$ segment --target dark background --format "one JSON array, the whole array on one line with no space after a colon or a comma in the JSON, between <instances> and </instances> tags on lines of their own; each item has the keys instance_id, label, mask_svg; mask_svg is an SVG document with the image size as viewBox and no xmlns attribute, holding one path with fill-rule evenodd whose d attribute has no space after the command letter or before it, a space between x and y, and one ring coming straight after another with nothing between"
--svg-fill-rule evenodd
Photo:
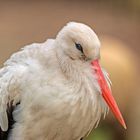
<instances>
[{"instance_id":1,"label":"dark background","mask_svg":"<svg viewBox=\"0 0 140 140\"><path fill-rule=\"evenodd\" d=\"M11 54L17 51L22 47L28 44L35 42L42 42L49 38L54 38L59 30L68 22L72 21L76 21L85 23L89 25L95 30L98 35L100 39L102 44L101 55L101 60L102 64L107 70L110 74L111 79L113 83L113 94L120 107L126 121L128 129L124 130L118 123L111 113L107 116L105 120L101 121L97 129L93 130L94 132L86 139L89 140L140 140L140 73L139 75L140 65L139 63L140 59L140 0L76 0L53 0L55 1L47 0L13 0L5 1L0 0L0 62L1 66L6 59L8 59Z\"/></svg>"}]
</instances>

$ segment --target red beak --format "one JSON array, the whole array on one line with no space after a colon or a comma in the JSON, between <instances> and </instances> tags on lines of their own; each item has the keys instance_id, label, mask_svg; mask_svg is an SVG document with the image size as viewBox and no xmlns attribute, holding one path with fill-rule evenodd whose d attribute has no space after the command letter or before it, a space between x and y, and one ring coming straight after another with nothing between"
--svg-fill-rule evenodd
<instances>
[{"instance_id":1,"label":"red beak","mask_svg":"<svg viewBox=\"0 0 140 140\"><path fill-rule=\"evenodd\" d=\"M123 127L126 129L126 125L121 113L114 98L113 97L110 89L109 88L104 76L103 72L102 71L98 60L94 60L94 62L93 60L91 64L95 67L93 67L98 77L98 82L100 86L102 92L102 96L106 102L113 113L114 115Z\"/></svg>"}]
</instances>

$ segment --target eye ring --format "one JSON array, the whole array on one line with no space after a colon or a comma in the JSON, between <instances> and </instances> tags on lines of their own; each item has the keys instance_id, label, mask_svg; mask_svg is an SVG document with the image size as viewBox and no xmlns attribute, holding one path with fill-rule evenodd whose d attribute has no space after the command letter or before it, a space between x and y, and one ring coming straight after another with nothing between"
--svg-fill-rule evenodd
<instances>
[{"instance_id":1,"label":"eye ring","mask_svg":"<svg viewBox=\"0 0 140 140\"><path fill-rule=\"evenodd\" d=\"M83 50L82 46L80 44L76 43L75 44L76 48L83 53L84 53Z\"/></svg>"}]
</instances>

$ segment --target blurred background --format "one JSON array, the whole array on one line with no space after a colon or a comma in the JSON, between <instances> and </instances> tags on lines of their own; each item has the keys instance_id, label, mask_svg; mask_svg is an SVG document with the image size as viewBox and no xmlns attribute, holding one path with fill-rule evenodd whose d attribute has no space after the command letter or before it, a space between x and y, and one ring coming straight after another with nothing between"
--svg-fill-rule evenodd
<instances>
[{"instance_id":1,"label":"blurred background","mask_svg":"<svg viewBox=\"0 0 140 140\"><path fill-rule=\"evenodd\" d=\"M120 107L126 121L128 129L126 130L123 129L116 120L111 113L107 116L105 120L101 121L98 128L93 131L86 140L140 140L140 73L139 75L140 65L139 63L140 59L140 0L80 0L8 0L10 1L4 0L5 1L0 0L0 65L2 66L4 61L8 59L11 54L17 51L22 47L28 44L35 42L42 42L49 38L55 38L57 33L67 22L72 21L83 22L90 26L95 30L98 35L100 39L102 44L101 53L101 60L102 64L110 74L111 79L113 84L112 88L114 96Z\"/></svg>"}]
</instances>

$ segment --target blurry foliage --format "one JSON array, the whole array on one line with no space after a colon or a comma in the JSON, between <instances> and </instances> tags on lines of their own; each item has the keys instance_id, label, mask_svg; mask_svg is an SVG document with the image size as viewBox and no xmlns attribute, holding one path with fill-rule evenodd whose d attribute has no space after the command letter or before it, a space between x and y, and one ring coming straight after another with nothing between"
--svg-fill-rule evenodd
<instances>
[{"instance_id":1,"label":"blurry foliage","mask_svg":"<svg viewBox=\"0 0 140 140\"><path fill-rule=\"evenodd\" d=\"M90 134L88 138L86 139L89 140L113 140L112 132L111 134L110 131L107 129L103 128L99 128L99 129L94 130L94 132Z\"/></svg>"},{"instance_id":2,"label":"blurry foliage","mask_svg":"<svg viewBox=\"0 0 140 140\"><path fill-rule=\"evenodd\" d=\"M135 15L139 17L140 11L140 0L94 0L97 2L101 4L106 5L110 8L112 7L116 9L119 8L119 10L123 10L129 12L129 14L131 14Z\"/></svg>"}]
</instances>

